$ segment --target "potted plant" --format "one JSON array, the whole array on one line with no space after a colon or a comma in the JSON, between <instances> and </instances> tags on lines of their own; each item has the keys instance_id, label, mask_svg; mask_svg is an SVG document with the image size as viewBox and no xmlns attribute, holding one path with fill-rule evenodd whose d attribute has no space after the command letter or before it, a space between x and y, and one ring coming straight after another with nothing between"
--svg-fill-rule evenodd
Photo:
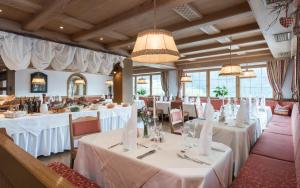
<instances>
[{"instance_id":1,"label":"potted plant","mask_svg":"<svg viewBox=\"0 0 300 188\"><path fill-rule=\"evenodd\" d=\"M142 96L146 94L146 90L142 88L142 89L137 90L137 94Z\"/></svg>"},{"instance_id":2,"label":"potted plant","mask_svg":"<svg viewBox=\"0 0 300 188\"><path fill-rule=\"evenodd\" d=\"M229 95L228 94L228 90L225 86L219 87L221 86L217 86L213 92L214 92L216 97L221 98L222 98L222 104L224 107L224 102L225 96Z\"/></svg>"}]
</instances>

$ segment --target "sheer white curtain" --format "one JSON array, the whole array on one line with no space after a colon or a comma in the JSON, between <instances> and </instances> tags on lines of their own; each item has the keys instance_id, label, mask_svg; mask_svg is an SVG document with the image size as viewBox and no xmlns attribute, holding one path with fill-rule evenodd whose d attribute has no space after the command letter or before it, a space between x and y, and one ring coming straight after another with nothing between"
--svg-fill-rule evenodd
<instances>
[{"instance_id":1,"label":"sheer white curtain","mask_svg":"<svg viewBox=\"0 0 300 188\"><path fill-rule=\"evenodd\" d=\"M73 71L85 72L87 69L89 61L88 60L88 55L90 52L91 51L86 49L80 48L76 48L76 54L75 52L74 60L68 68L72 70Z\"/></svg>"},{"instance_id":2,"label":"sheer white curtain","mask_svg":"<svg viewBox=\"0 0 300 188\"><path fill-rule=\"evenodd\" d=\"M62 44L58 44L55 48L55 55L52 61L51 65L54 70L58 70L60 71L65 69L71 64L74 59L74 57L76 49L75 47L69 46Z\"/></svg>"},{"instance_id":3,"label":"sheer white curtain","mask_svg":"<svg viewBox=\"0 0 300 188\"><path fill-rule=\"evenodd\" d=\"M81 72L100 73L105 75L109 75L113 69L114 65L119 62L123 61L124 57L116 55L108 54L104 53L58 43L42 40L30 38L15 34L0 31L0 54L4 62L8 69L13 70L19 70L28 68L31 61L35 69L41 70L45 69L50 66L55 70L61 71L67 68L77 72Z\"/></svg>"},{"instance_id":4,"label":"sheer white curtain","mask_svg":"<svg viewBox=\"0 0 300 188\"><path fill-rule=\"evenodd\" d=\"M55 54L54 52L55 46L58 44L53 42L35 39L33 39L33 43L31 61L32 65L37 69L40 70L46 69L50 64L53 59Z\"/></svg>"},{"instance_id":5,"label":"sheer white curtain","mask_svg":"<svg viewBox=\"0 0 300 188\"><path fill-rule=\"evenodd\" d=\"M88 55L88 60L89 64L88 62L87 72L92 73L98 73L101 65L104 60L104 54L99 52L93 51L91 51Z\"/></svg>"},{"instance_id":6,"label":"sheer white curtain","mask_svg":"<svg viewBox=\"0 0 300 188\"><path fill-rule=\"evenodd\" d=\"M31 39L19 35L11 34L7 34L3 32L1 32L0 37L0 54L3 60L5 65L11 70L18 70L25 69L29 66L31 57L32 41Z\"/></svg>"}]
</instances>

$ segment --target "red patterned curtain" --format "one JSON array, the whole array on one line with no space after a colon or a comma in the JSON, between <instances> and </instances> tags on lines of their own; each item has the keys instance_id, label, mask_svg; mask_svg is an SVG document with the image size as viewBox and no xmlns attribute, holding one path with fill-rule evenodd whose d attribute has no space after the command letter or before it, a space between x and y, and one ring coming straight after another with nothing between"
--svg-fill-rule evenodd
<instances>
[{"instance_id":1,"label":"red patterned curtain","mask_svg":"<svg viewBox=\"0 0 300 188\"><path fill-rule=\"evenodd\" d=\"M177 86L178 90L177 93L177 97L179 97L182 86L181 78L183 74L183 70L181 69L177 69Z\"/></svg>"},{"instance_id":2,"label":"red patterned curtain","mask_svg":"<svg viewBox=\"0 0 300 188\"><path fill-rule=\"evenodd\" d=\"M291 85L292 97L295 101L296 100L298 99L298 90L299 90L297 86L298 85L297 74L296 75L297 69L297 64L296 57L294 57L293 60L293 70L292 81Z\"/></svg>"},{"instance_id":3,"label":"red patterned curtain","mask_svg":"<svg viewBox=\"0 0 300 188\"><path fill-rule=\"evenodd\" d=\"M274 97L277 101L278 100L282 99L282 89L283 85L286 75L287 69L290 59L284 59L280 60L274 60L267 62L267 68L268 78L271 85L273 89Z\"/></svg>"},{"instance_id":4,"label":"red patterned curtain","mask_svg":"<svg viewBox=\"0 0 300 188\"><path fill-rule=\"evenodd\" d=\"M296 82L297 86L297 98L299 103L300 97L300 73L299 75L300 69L300 38L298 35L297 40L297 46L296 61L295 65L296 71L296 79L295 77L297 84ZM299 106L299 112L300 110L300 104Z\"/></svg>"}]
</instances>

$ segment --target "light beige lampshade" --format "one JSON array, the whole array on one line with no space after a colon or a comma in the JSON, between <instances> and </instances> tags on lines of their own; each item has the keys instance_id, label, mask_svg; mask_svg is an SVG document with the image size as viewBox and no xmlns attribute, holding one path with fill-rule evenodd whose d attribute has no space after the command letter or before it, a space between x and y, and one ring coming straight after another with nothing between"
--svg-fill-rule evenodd
<instances>
[{"instance_id":1,"label":"light beige lampshade","mask_svg":"<svg viewBox=\"0 0 300 188\"><path fill-rule=\"evenodd\" d=\"M77 81L76 79L74 83L77 84L85 84L85 81L82 79L77 79Z\"/></svg>"},{"instance_id":2,"label":"light beige lampshade","mask_svg":"<svg viewBox=\"0 0 300 188\"><path fill-rule=\"evenodd\" d=\"M241 78L256 78L256 74L255 74L254 70L250 70L246 69L246 70L242 72L239 76Z\"/></svg>"},{"instance_id":3,"label":"light beige lampshade","mask_svg":"<svg viewBox=\"0 0 300 188\"><path fill-rule=\"evenodd\" d=\"M219 74L219 76L238 76L242 73L242 69L241 69L240 65L239 65L225 64L227 65L223 65Z\"/></svg>"},{"instance_id":4,"label":"light beige lampshade","mask_svg":"<svg viewBox=\"0 0 300 188\"><path fill-rule=\"evenodd\" d=\"M188 82L192 82L192 77L186 74L184 74L181 78L181 82L188 83Z\"/></svg>"},{"instance_id":5,"label":"light beige lampshade","mask_svg":"<svg viewBox=\"0 0 300 188\"><path fill-rule=\"evenodd\" d=\"M144 78L140 78L137 80L137 84L148 84L148 81Z\"/></svg>"},{"instance_id":6,"label":"light beige lampshade","mask_svg":"<svg viewBox=\"0 0 300 188\"><path fill-rule=\"evenodd\" d=\"M133 59L131 60L135 62L148 63L160 63L171 62L175 61L179 59L179 53L174 40L172 34L165 30L153 29L151 30L147 30L139 33L133 50L131 58Z\"/></svg>"},{"instance_id":7,"label":"light beige lampshade","mask_svg":"<svg viewBox=\"0 0 300 188\"><path fill-rule=\"evenodd\" d=\"M46 82L44 78L36 77L32 79L32 84L35 84L44 85Z\"/></svg>"},{"instance_id":8,"label":"light beige lampshade","mask_svg":"<svg viewBox=\"0 0 300 188\"><path fill-rule=\"evenodd\" d=\"M111 86L113 85L113 80L106 80L105 83L106 85Z\"/></svg>"}]
</instances>

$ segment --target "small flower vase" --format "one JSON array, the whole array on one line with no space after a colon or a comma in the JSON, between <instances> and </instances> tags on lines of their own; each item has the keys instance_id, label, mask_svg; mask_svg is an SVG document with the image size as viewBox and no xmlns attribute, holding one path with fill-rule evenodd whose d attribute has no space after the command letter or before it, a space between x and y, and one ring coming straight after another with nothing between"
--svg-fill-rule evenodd
<instances>
[{"instance_id":1,"label":"small flower vase","mask_svg":"<svg viewBox=\"0 0 300 188\"><path fill-rule=\"evenodd\" d=\"M144 138L148 138L149 137L148 130L148 124L144 123L144 127L143 136Z\"/></svg>"}]
</instances>

